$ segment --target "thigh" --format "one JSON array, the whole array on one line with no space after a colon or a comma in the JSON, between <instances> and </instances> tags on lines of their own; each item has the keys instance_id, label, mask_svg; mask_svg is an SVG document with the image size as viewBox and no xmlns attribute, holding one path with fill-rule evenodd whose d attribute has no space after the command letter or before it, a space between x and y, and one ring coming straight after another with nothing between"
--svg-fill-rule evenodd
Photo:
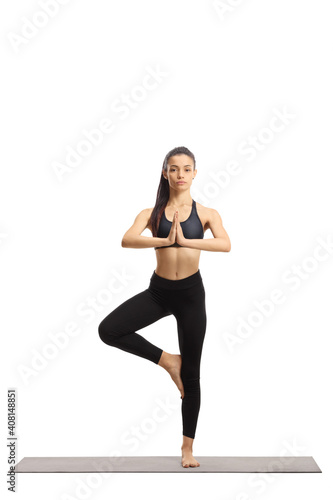
<instances>
[{"instance_id":1,"label":"thigh","mask_svg":"<svg viewBox=\"0 0 333 500\"><path fill-rule=\"evenodd\" d=\"M109 315L104 318L101 323L102 328L117 335L126 334L143 328L153 323L162 318L171 314L164 305L162 301L158 301L148 288L130 298L111 311Z\"/></svg>"}]
</instances>

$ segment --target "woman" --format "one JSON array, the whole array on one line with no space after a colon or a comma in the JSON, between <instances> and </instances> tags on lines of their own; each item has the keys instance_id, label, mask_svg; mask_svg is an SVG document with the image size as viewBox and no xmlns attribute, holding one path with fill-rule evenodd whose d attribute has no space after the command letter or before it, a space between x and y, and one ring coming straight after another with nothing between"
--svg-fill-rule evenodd
<instances>
[{"instance_id":1,"label":"woman","mask_svg":"<svg viewBox=\"0 0 333 500\"><path fill-rule=\"evenodd\" d=\"M182 400L183 441L182 446L182 467L195 467L201 465L193 456L193 445L200 406L200 362L206 326L205 290L198 266L201 250L227 252L231 249L230 240L223 226L219 213L214 209L207 208L191 199L190 187L197 173L194 154L184 147L177 147L170 151L164 159L155 206L141 211L122 239L122 246L129 248L156 248L157 266L150 279L149 287L126 301L113 310L100 324L98 329L101 340L108 344L151 361L164 368L170 375L180 392ZM180 354L170 354L148 341L136 332L162 318L172 314L176 317ZM204 239L204 233L209 228L215 238ZM151 229L152 237L140 236L146 228Z\"/></svg>"}]
</instances>

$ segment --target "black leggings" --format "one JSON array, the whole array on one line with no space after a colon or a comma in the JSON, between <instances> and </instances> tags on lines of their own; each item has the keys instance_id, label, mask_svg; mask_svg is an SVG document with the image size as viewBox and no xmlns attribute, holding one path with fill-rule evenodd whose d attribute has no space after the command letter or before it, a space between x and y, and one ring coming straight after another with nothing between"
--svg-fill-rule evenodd
<instances>
[{"instance_id":1,"label":"black leggings","mask_svg":"<svg viewBox=\"0 0 333 500\"><path fill-rule=\"evenodd\" d=\"M150 342L136 332L162 318L173 314L177 321L179 347L182 358L181 376L184 387L184 396L182 400L182 413L183 435L194 439L200 407L200 365L202 350L206 329L205 289L199 269L197 272L183 279L171 280L159 276L154 271L150 279L150 284L148 288L130 298L113 310L99 325L98 330L101 340L107 344L144 358L158 364L163 350Z\"/></svg>"}]
</instances>

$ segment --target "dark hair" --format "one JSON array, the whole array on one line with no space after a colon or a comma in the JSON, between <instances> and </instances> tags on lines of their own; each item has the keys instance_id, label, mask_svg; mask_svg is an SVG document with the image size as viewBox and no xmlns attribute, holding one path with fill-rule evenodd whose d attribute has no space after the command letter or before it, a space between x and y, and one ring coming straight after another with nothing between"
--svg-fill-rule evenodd
<instances>
[{"instance_id":1,"label":"dark hair","mask_svg":"<svg viewBox=\"0 0 333 500\"><path fill-rule=\"evenodd\" d=\"M163 173L167 171L167 165L168 161L172 156L184 154L192 158L194 165L194 171L196 167L196 163L195 158L193 154L187 147L181 146L182 147L177 147L168 152L163 162L161 175L160 182L158 187L155 205L153 209L150 217L150 221L152 229L152 235L157 237L157 232L160 220L163 212L167 204L169 197L169 184L168 179L164 178Z\"/></svg>"}]
</instances>

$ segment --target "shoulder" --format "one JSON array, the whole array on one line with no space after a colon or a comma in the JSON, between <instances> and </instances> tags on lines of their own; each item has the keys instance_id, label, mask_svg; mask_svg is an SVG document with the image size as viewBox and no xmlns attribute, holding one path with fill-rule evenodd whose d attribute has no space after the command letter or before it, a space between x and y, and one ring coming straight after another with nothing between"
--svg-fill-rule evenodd
<instances>
[{"instance_id":1,"label":"shoulder","mask_svg":"<svg viewBox=\"0 0 333 500\"><path fill-rule=\"evenodd\" d=\"M210 220L215 217L219 216L219 212L216 209L207 207L197 202L196 201L196 206L199 214L200 211L200 216L201 216L207 220Z\"/></svg>"},{"instance_id":2,"label":"shoulder","mask_svg":"<svg viewBox=\"0 0 333 500\"><path fill-rule=\"evenodd\" d=\"M150 222L150 218L153 208L144 208L146 209L142 209L140 212L139 211L135 217L135 223L142 225L143 223L146 225Z\"/></svg>"},{"instance_id":3,"label":"shoulder","mask_svg":"<svg viewBox=\"0 0 333 500\"><path fill-rule=\"evenodd\" d=\"M214 221L222 221L221 217L219 213L216 209L208 207L206 207L200 203L196 202L197 211L200 218L203 222L204 230L210 228Z\"/></svg>"},{"instance_id":4,"label":"shoulder","mask_svg":"<svg viewBox=\"0 0 333 500\"><path fill-rule=\"evenodd\" d=\"M153 208L147 208L143 209L140 213L140 214L148 216L150 216L153 210Z\"/></svg>"},{"instance_id":5,"label":"shoulder","mask_svg":"<svg viewBox=\"0 0 333 500\"><path fill-rule=\"evenodd\" d=\"M136 232L139 231L139 235L146 227L150 228L150 218L153 208L144 208L146 209L142 209L140 212L139 211L135 217L134 222L130 229L134 229Z\"/></svg>"},{"instance_id":6,"label":"shoulder","mask_svg":"<svg viewBox=\"0 0 333 500\"><path fill-rule=\"evenodd\" d=\"M149 219L151 214L153 210L153 208L147 208L143 209L138 213L136 217L141 218L145 218Z\"/></svg>"},{"instance_id":7,"label":"shoulder","mask_svg":"<svg viewBox=\"0 0 333 500\"><path fill-rule=\"evenodd\" d=\"M153 211L154 207L150 208L145 209L145 212L148 219L150 219L151 215Z\"/></svg>"}]
</instances>

